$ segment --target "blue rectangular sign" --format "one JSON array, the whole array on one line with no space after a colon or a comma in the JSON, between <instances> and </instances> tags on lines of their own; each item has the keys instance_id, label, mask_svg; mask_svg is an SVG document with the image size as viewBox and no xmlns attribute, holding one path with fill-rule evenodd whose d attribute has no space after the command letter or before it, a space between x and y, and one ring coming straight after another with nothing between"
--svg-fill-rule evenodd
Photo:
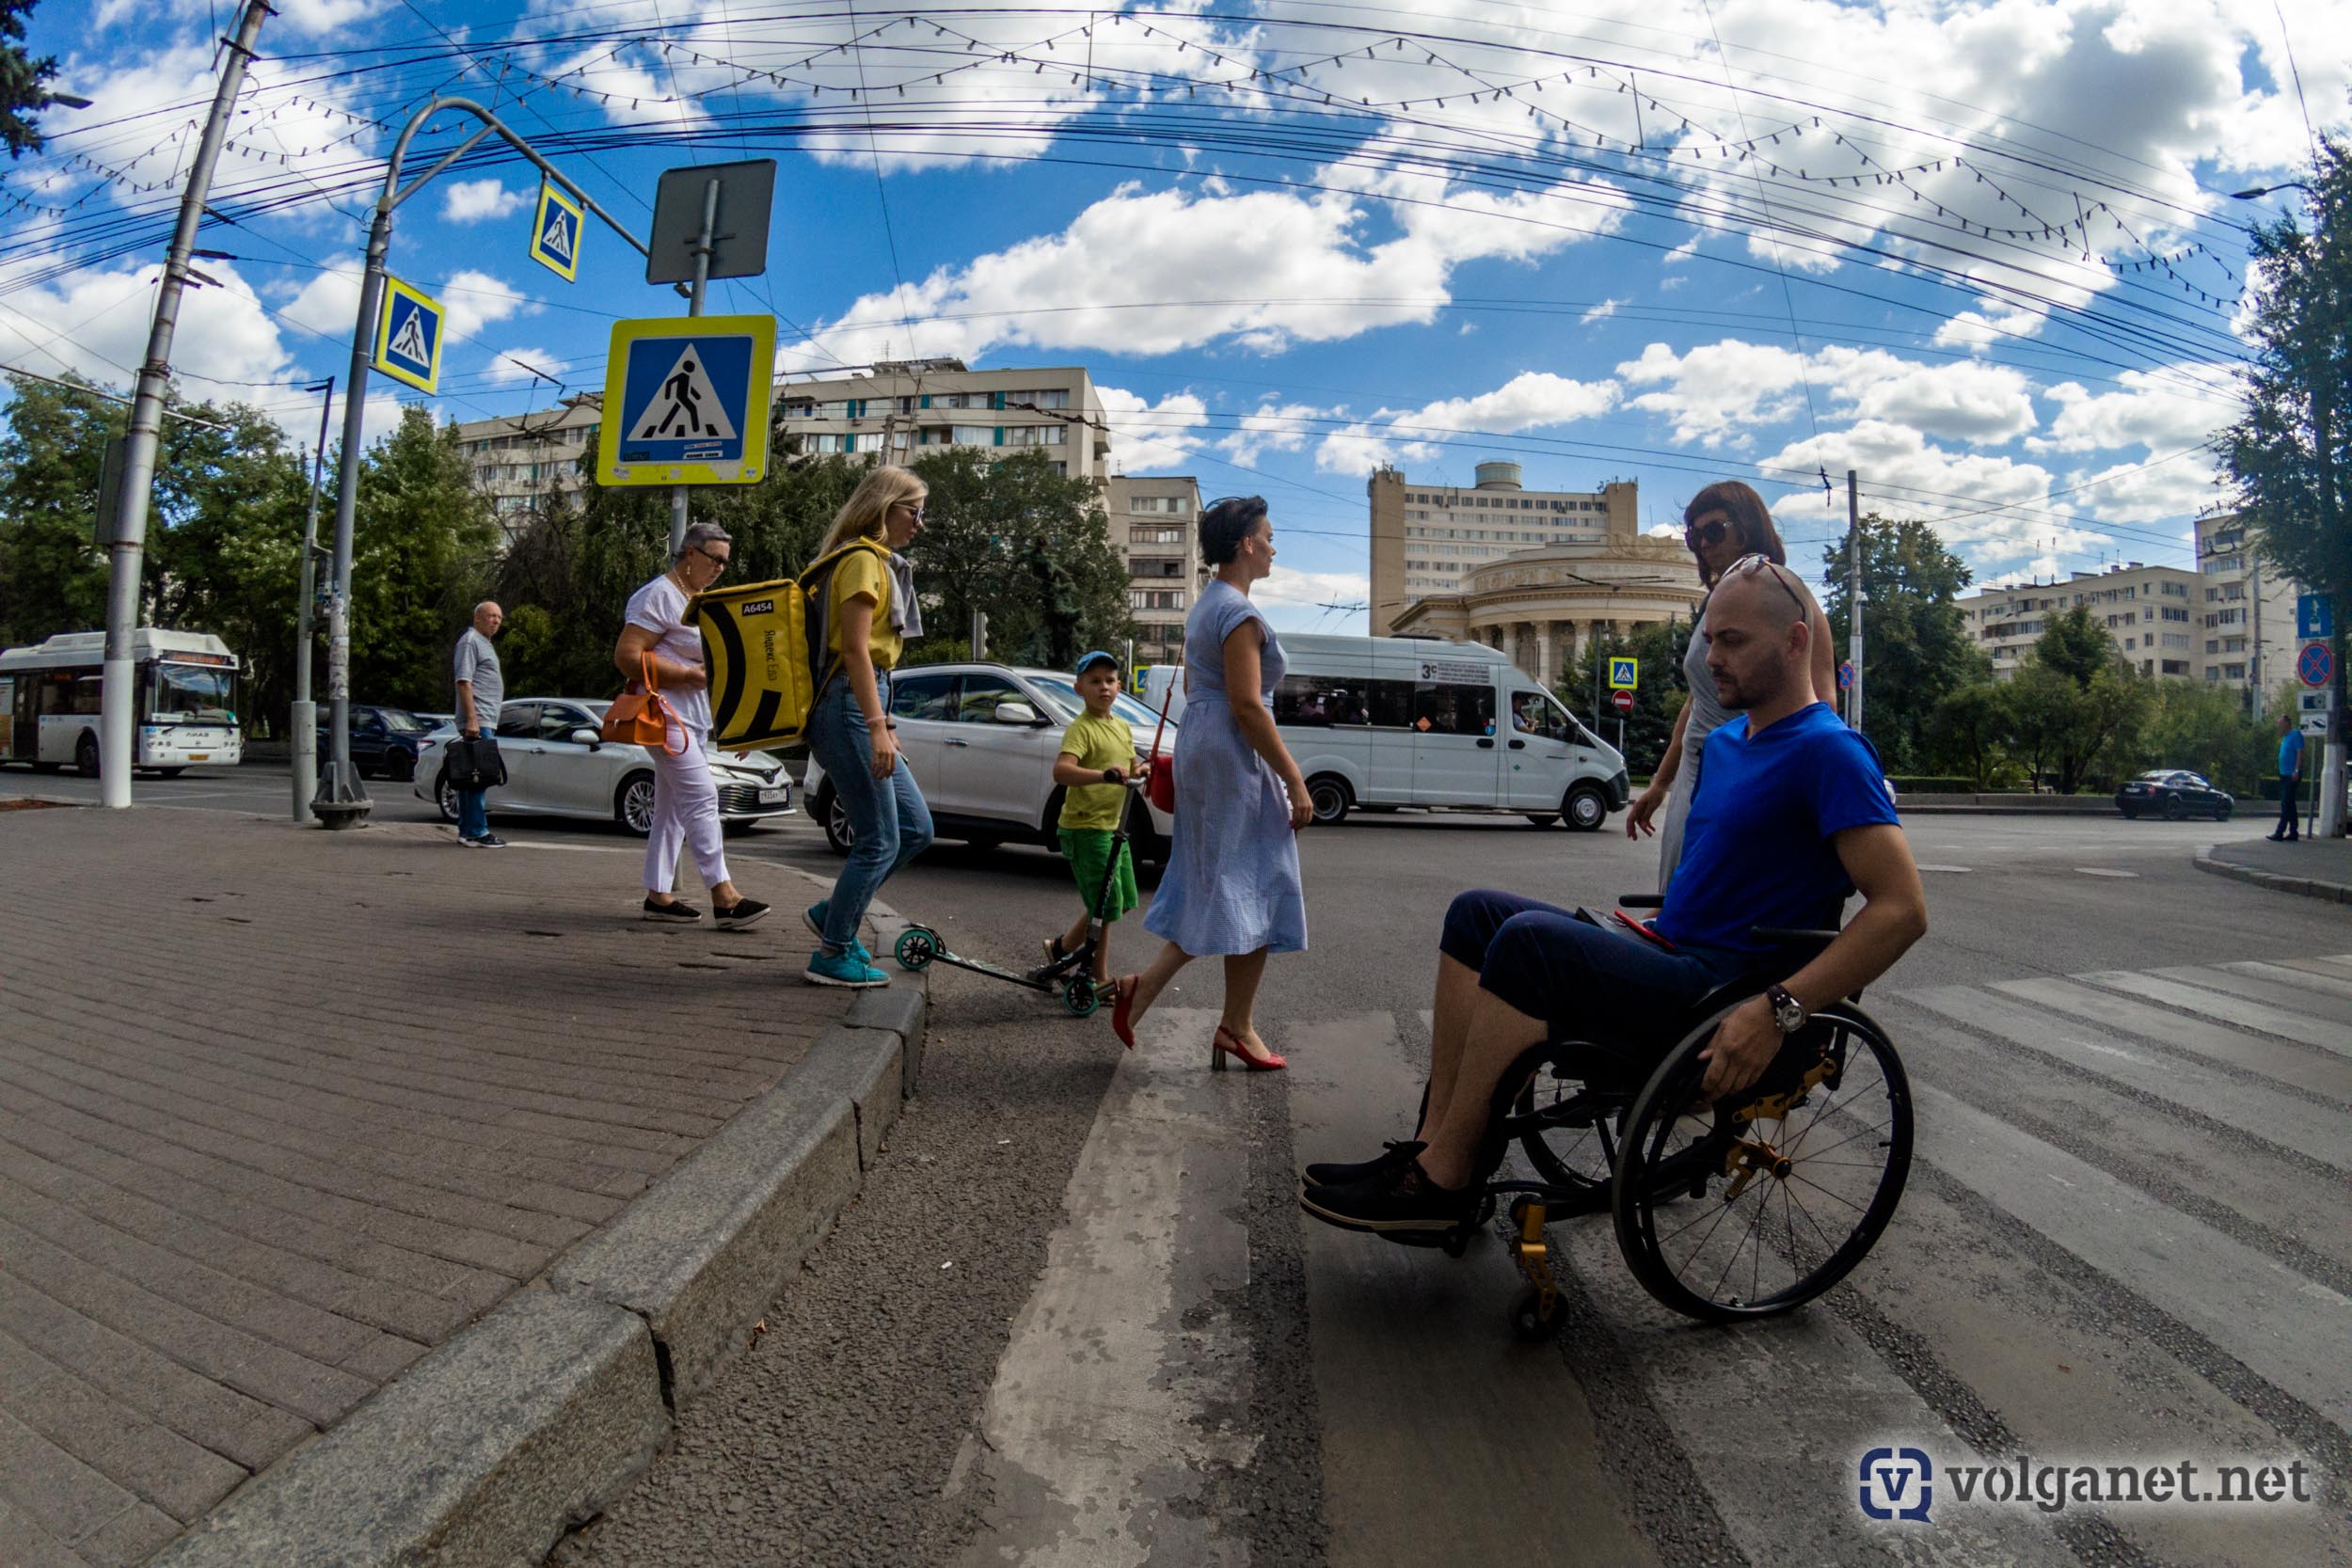
<instances>
[{"instance_id":1,"label":"blue rectangular sign","mask_svg":"<svg viewBox=\"0 0 2352 1568\"><path fill-rule=\"evenodd\" d=\"M2305 594L2298 596L2296 603L2297 637L2308 641L2333 637L2331 601L2328 595L2318 594Z\"/></svg>"}]
</instances>

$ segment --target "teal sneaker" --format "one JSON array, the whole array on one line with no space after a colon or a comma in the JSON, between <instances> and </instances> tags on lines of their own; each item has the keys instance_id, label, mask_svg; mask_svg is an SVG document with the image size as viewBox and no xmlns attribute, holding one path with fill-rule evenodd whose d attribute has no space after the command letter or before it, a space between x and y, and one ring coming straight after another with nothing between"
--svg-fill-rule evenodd
<instances>
[{"instance_id":1,"label":"teal sneaker","mask_svg":"<svg viewBox=\"0 0 2352 1568\"><path fill-rule=\"evenodd\" d=\"M820 948L813 954L803 974L804 979L813 984L848 989L867 989L887 986L889 976L854 953L829 954Z\"/></svg>"},{"instance_id":2,"label":"teal sneaker","mask_svg":"<svg viewBox=\"0 0 2352 1568\"><path fill-rule=\"evenodd\" d=\"M820 942L825 940L824 925L829 907L829 899L811 906L803 911L804 925ZM861 941L853 938L849 950L850 955L862 963L871 966L873 961L872 955L863 945Z\"/></svg>"}]
</instances>

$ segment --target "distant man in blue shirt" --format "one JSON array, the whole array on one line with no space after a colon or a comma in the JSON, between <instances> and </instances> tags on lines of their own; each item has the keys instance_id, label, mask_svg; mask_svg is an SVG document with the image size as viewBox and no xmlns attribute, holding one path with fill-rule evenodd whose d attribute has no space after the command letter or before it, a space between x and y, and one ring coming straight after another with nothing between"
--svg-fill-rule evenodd
<instances>
[{"instance_id":1,"label":"distant man in blue shirt","mask_svg":"<svg viewBox=\"0 0 2352 1568\"><path fill-rule=\"evenodd\" d=\"M2281 715L2281 732L2278 754L2278 769L2280 784L2280 814L2277 827L2267 837L2272 842L2296 842L2299 836L2298 789L2300 763L2305 741L2296 711L2290 709Z\"/></svg>"},{"instance_id":2,"label":"distant man in blue shirt","mask_svg":"<svg viewBox=\"0 0 2352 1568\"><path fill-rule=\"evenodd\" d=\"M1309 1166L1301 1201L1307 1212L1341 1227L1391 1234L1445 1231L1472 1212L1478 1198L1478 1158L1495 1089L1513 1060L1534 1044L1569 1037L1652 1040L1709 990L1753 969L1770 947L1750 934L1754 927L1821 927L1834 925L1850 890L1863 895L1863 910L1816 958L1729 1015L1707 1051L1704 1093L1719 1099L1755 1084L1776 1056L1785 1036L1779 1018L1794 1019L1877 981L1927 929L1924 891L1871 747L1811 694L1809 595L1792 573L1756 555L1733 565L1708 602L1709 668L1724 705L1738 716L1709 736L1681 858L1650 938L1594 924L1551 904L1484 890L1455 898L1440 936L1427 1106L1415 1135L1373 1161Z\"/></svg>"}]
</instances>

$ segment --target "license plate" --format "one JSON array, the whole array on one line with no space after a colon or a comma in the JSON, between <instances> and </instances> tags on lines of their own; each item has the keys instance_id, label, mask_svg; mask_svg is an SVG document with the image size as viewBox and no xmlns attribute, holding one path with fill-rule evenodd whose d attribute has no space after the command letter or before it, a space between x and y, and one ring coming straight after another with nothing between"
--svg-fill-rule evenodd
<instances>
[{"instance_id":1,"label":"license plate","mask_svg":"<svg viewBox=\"0 0 2352 1568\"><path fill-rule=\"evenodd\" d=\"M787 799L787 788L781 786L776 787L762 787L757 790L757 802L762 805L783 804Z\"/></svg>"},{"instance_id":2,"label":"license plate","mask_svg":"<svg viewBox=\"0 0 2352 1568\"><path fill-rule=\"evenodd\" d=\"M211 753L189 753L189 762L201 762L208 761Z\"/></svg>"}]
</instances>

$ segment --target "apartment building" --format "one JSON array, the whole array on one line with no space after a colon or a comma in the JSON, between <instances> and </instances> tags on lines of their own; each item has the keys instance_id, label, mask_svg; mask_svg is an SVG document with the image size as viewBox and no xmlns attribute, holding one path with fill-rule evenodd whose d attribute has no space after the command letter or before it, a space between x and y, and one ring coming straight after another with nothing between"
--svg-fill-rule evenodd
<instances>
[{"instance_id":1,"label":"apartment building","mask_svg":"<svg viewBox=\"0 0 2352 1568\"><path fill-rule=\"evenodd\" d=\"M779 381L774 393L774 434L809 453L868 454L883 462L909 463L930 451L967 445L1008 455L1025 451L1041 451L1059 473L1101 482L1108 478L1109 439L1102 403L1084 367L1046 367L968 370L960 359L941 358L884 362L840 374Z\"/></svg>"},{"instance_id":2,"label":"apartment building","mask_svg":"<svg viewBox=\"0 0 2352 1568\"><path fill-rule=\"evenodd\" d=\"M1958 600L1967 631L1991 658L1996 678L2013 676L2053 617L2087 606L2134 670L2146 676L2186 680L2199 678L2199 649L2203 641L2202 578L2189 570L2132 562L2096 571L2075 571L2070 578L1990 590Z\"/></svg>"},{"instance_id":3,"label":"apartment building","mask_svg":"<svg viewBox=\"0 0 2352 1568\"><path fill-rule=\"evenodd\" d=\"M1113 476L1105 483L1104 502L1113 546L1123 552L1128 568L1130 610L1138 626L1134 649L1137 665L1173 662L1181 658L1184 622L1199 591L1207 583L1208 570L1199 552L1197 529L1201 501L1197 479L1192 476Z\"/></svg>"},{"instance_id":4,"label":"apartment building","mask_svg":"<svg viewBox=\"0 0 2352 1568\"><path fill-rule=\"evenodd\" d=\"M2249 547L2245 519L2234 513L2200 518L2196 524L2198 568L2201 584L2199 667L2202 680L2249 693L2250 702L2259 707L2264 686L2274 687L2290 676L2296 650L2295 605L2301 587L2263 563Z\"/></svg>"},{"instance_id":5,"label":"apartment building","mask_svg":"<svg viewBox=\"0 0 2352 1568\"><path fill-rule=\"evenodd\" d=\"M1607 547L1613 537L1629 540L1638 535L1637 488L1632 482L1611 482L1595 492L1525 490L1519 464L1498 460L1476 466L1474 485L1468 489L1413 481L1398 468L1378 468L1367 483L1370 510L1373 635L1388 636L1407 610L1426 598L1459 594L1474 569L1508 554L1569 546Z\"/></svg>"},{"instance_id":6,"label":"apartment building","mask_svg":"<svg viewBox=\"0 0 2352 1568\"><path fill-rule=\"evenodd\" d=\"M589 482L581 459L592 459L602 411L601 394L582 393L566 398L554 408L515 416L463 422L456 426L457 444L474 486L489 497L507 542L514 540L552 495L579 493Z\"/></svg>"}]
</instances>

